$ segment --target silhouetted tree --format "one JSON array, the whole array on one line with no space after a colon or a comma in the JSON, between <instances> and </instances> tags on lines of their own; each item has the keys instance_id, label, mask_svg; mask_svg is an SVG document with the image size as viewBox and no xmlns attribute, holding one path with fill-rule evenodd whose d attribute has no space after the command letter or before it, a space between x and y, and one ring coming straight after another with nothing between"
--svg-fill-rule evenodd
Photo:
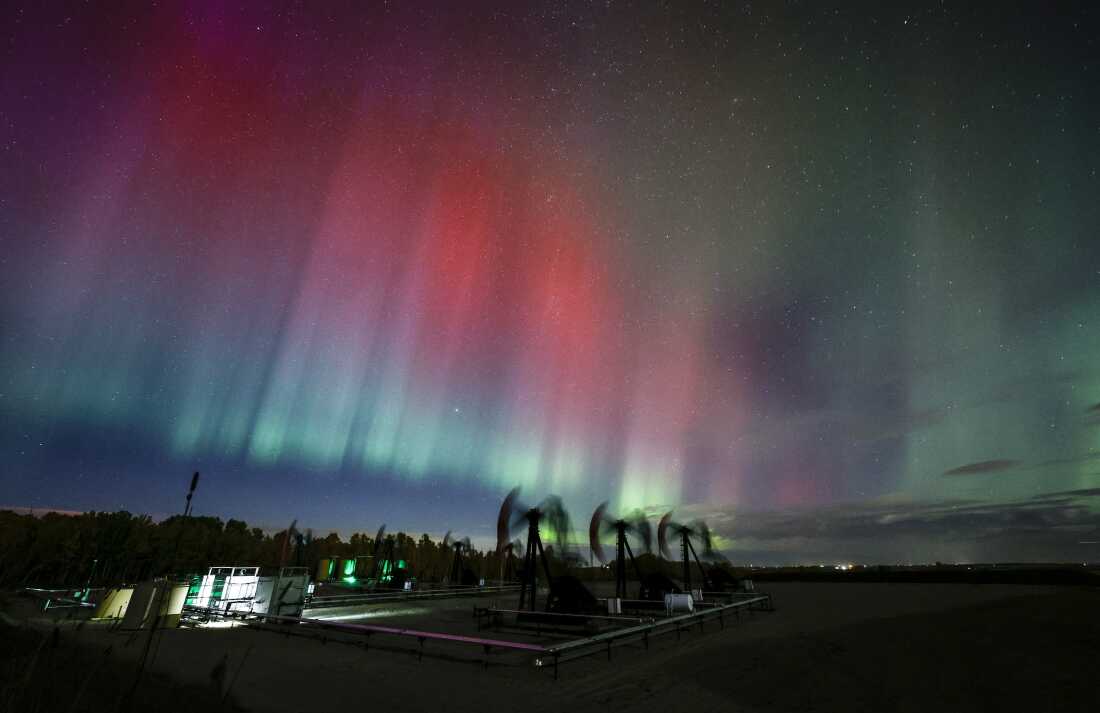
<instances>
[{"instance_id":1,"label":"silhouetted tree","mask_svg":"<svg viewBox=\"0 0 1100 713\"><path fill-rule=\"evenodd\" d=\"M40 516L0 510L0 588L31 586L77 588L90 580L94 587L139 581L152 576L198 574L213 566L277 566L287 541L286 564L300 564L312 568L323 558L364 556L374 553L374 535L354 532L345 543L336 532L309 540L284 531L268 534L235 518L224 522L217 517L174 516L157 523L147 516L121 511L112 513L91 512L73 516L50 513ZM450 571L454 551L424 533L418 538L399 532L384 535L394 546L396 556L406 561L413 575L424 582L439 581ZM473 548L463 551L464 566L480 578L495 579L501 570L501 557L493 550L483 552Z\"/></svg>"}]
</instances>

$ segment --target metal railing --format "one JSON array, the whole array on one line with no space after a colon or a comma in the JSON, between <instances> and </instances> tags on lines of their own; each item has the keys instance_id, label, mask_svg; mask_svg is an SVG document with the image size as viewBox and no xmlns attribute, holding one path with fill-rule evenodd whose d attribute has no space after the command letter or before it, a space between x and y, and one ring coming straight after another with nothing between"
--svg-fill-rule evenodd
<instances>
[{"instance_id":1,"label":"metal railing","mask_svg":"<svg viewBox=\"0 0 1100 713\"><path fill-rule=\"evenodd\" d=\"M702 607L693 612L661 619L655 619L650 623L638 625L546 647L545 655L535 660L535 667L553 666L555 679L558 675L559 663L605 651L610 661L613 644L642 639L647 650L650 636L675 631L678 637L681 632L690 629L698 624L701 630L705 621L717 619L724 629L726 615L732 614L739 620L741 610L758 610L775 611L769 594L761 594L724 604Z\"/></svg>"},{"instance_id":2,"label":"metal railing","mask_svg":"<svg viewBox=\"0 0 1100 713\"><path fill-rule=\"evenodd\" d=\"M327 620L307 618L275 616L262 616L252 624L262 626L264 622L276 622L286 624L301 624L320 629L364 636L364 647L369 647L369 639L376 634L417 640L419 647L418 658L422 659L425 642L432 641L481 646L485 655L482 663L488 667L488 655L495 649L541 654L546 653L547 649L542 645L437 632L377 625L339 623Z\"/></svg>"},{"instance_id":3,"label":"metal railing","mask_svg":"<svg viewBox=\"0 0 1100 713\"><path fill-rule=\"evenodd\" d=\"M296 624L325 632L335 632L363 637L363 646L368 649L371 637L377 635L416 640L419 646L418 657L422 659L426 642L437 642L481 647L484 653L483 665L488 666L488 657L493 650L510 651L536 655L533 661L536 668L553 668L555 680L561 663L605 652L610 660L615 645L641 640L648 650L650 637L673 632L678 635L697 626L702 630L705 622L717 620L723 629L729 616L739 619L742 611L775 611L771 595L759 593L722 604L704 603L694 612L663 618L646 618L613 616L557 614L553 616L641 621L633 625L594 635L551 645L547 645L379 625L345 623L313 618L254 614L247 625L290 635L293 631L285 626L278 629L265 625L271 623ZM503 613L517 610L495 610Z\"/></svg>"},{"instance_id":4,"label":"metal railing","mask_svg":"<svg viewBox=\"0 0 1100 713\"><path fill-rule=\"evenodd\" d=\"M653 621L653 617L640 617L625 615L603 615L564 613L525 610L503 609L491 607L475 607L474 612L479 632L483 627L492 628L505 625L503 621L505 615L515 616L516 621L515 626L534 631L538 636L543 630L553 631L561 627L589 627L594 622L603 623L605 627L609 625L621 625L640 624ZM521 617L527 618L528 622L521 621Z\"/></svg>"},{"instance_id":5,"label":"metal railing","mask_svg":"<svg viewBox=\"0 0 1100 713\"><path fill-rule=\"evenodd\" d=\"M436 599L511 593L519 591L520 585L505 585L507 586L467 587L430 590L419 590L365 593L359 594L327 596L315 596L306 601L305 608L308 610L332 607L354 606L358 605L392 601L402 601L422 599Z\"/></svg>"}]
</instances>

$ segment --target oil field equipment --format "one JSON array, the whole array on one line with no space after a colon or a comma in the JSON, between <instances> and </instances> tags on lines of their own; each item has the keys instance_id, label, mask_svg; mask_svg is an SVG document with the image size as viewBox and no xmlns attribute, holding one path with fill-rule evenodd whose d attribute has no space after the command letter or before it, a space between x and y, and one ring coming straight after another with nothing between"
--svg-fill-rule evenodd
<instances>
[{"instance_id":1,"label":"oil field equipment","mask_svg":"<svg viewBox=\"0 0 1100 713\"><path fill-rule=\"evenodd\" d=\"M188 589L187 585L182 583L174 583L165 578L159 578L138 584L132 591L126 600L124 609L120 608L114 616L121 614L122 620L119 626L124 630L160 628L174 628L178 625ZM116 607L123 601L117 600Z\"/></svg>"},{"instance_id":2,"label":"oil field equipment","mask_svg":"<svg viewBox=\"0 0 1100 713\"><path fill-rule=\"evenodd\" d=\"M478 584L478 578L466 565L464 553L469 553L471 549L471 543L469 538L465 537L460 540L452 538L452 534L449 530L445 535L443 541L443 547L453 549L453 555L447 580L450 585L474 586Z\"/></svg>"},{"instance_id":3,"label":"oil field equipment","mask_svg":"<svg viewBox=\"0 0 1100 713\"><path fill-rule=\"evenodd\" d=\"M308 569L304 567L281 567L275 574L269 575L261 573L254 594L251 612L275 616L294 617L300 616L304 607L310 582Z\"/></svg>"},{"instance_id":4,"label":"oil field equipment","mask_svg":"<svg viewBox=\"0 0 1100 713\"><path fill-rule=\"evenodd\" d=\"M615 563L616 599L627 599L626 568L626 558L629 558L639 582L643 584L643 577L629 542L628 533L636 536L640 541L645 552L650 552L652 536L651 529L648 521L639 510L624 518L616 518L607 512L608 503L604 502L597 507L590 522L589 534L590 538L590 547L593 553L600 562L606 565L608 561L603 549L601 538L614 532L616 541L616 559Z\"/></svg>"},{"instance_id":5,"label":"oil field equipment","mask_svg":"<svg viewBox=\"0 0 1100 713\"><path fill-rule=\"evenodd\" d=\"M186 593L186 606L198 609L212 610L225 614L235 613L266 614L277 616L299 616L303 608L310 581L308 569L304 567L283 567L263 572L259 567L211 567L207 574L193 577L189 588Z\"/></svg>"},{"instance_id":6,"label":"oil field equipment","mask_svg":"<svg viewBox=\"0 0 1100 713\"><path fill-rule=\"evenodd\" d=\"M193 576L187 595L186 605L204 609L217 609L225 612L236 611L246 612L250 611L259 580L260 567L210 567L206 575Z\"/></svg>"},{"instance_id":7,"label":"oil field equipment","mask_svg":"<svg viewBox=\"0 0 1100 713\"><path fill-rule=\"evenodd\" d=\"M707 559L715 559L710 532L705 522L697 520L689 524L684 524L671 521L672 512L668 512L661 518L658 528L658 541L661 554L667 559L671 559L668 544L669 531L680 539L682 567L683 589L688 592L692 591L690 562L694 560L700 572L703 588L709 588L707 572L700 560L692 541L697 540L703 549L703 557Z\"/></svg>"},{"instance_id":8,"label":"oil field equipment","mask_svg":"<svg viewBox=\"0 0 1100 713\"><path fill-rule=\"evenodd\" d=\"M393 536L385 537L385 524L382 524L376 534L373 548L371 572L368 581L368 586L375 588L404 589L410 580L406 562L395 555L395 541Z\"/></svg>"},{"instance_id":9,"label":"oil field equipment","mask_svg":"<svg viewBox=\"0 0 1100 713\"><path fill-rule=\"evenodd\" d=\"M315 570L315 581L322 582L332 581L338 579L338 569L337 571L338 558L332 557L320 559Z\"/></svg>"},{"instance_id":10,"label":"oil field equipment","mask_svg":"<svg viewBox=\"0 0 1100 713\"><path fill-rule=\"evenodd\" d=\"M559 554L568 550L567 538L571 528L569 518L559 497L549 496L536 506L530 507L522 505L518 500L520 490L518 486L508 494L502 503L497 522L497 552L504 554L513 534L525 528L527 532L525 555L520 575L521 585L519 608L534 611L537 592L538 569L540 563L549 588L545 608L547 612L574 613L599 610L598 602L579 580L569 575L553 576L548 558L544 548L539 527L545 524L554 534Z\"/></svg>"},{"instance_id":11,"label":"oil field equipment","mask_svg":"<svg viewBox=\"0 0 1100 713\"><path fill-rule=\"evenodd\" d=\"M500 566L500 580L502 585L507 582L513 582L517 580L520 574L517 565L517 553L524 550L524 545L521 540L517 539L516 540L506 543L504 547L498 550L501 559Z\"/></svg>"}]
</instances>

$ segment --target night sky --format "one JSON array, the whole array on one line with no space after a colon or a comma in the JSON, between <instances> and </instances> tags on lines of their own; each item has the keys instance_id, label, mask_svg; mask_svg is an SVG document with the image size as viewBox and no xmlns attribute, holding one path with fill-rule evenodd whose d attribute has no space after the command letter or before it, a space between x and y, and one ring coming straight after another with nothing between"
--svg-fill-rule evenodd
<instances>
[{"instance_id":1,"label":"night sky","mask_svg":"<svg viewBox=\"0 0 1100 713\"><path fill-rule=\"evenodd\" d=\"M455 532L488 543L502 495L518 483L528 499L560 493L582 526L599 501L708 518L734 562L1100 560L1100 15L1093 4L867 3L446 3L131 3L5 3L0 19L0 507L178 513L193 469L203 474L194 510L277 530L293 519L318 530Z\"/></svg>"}]
</instances>

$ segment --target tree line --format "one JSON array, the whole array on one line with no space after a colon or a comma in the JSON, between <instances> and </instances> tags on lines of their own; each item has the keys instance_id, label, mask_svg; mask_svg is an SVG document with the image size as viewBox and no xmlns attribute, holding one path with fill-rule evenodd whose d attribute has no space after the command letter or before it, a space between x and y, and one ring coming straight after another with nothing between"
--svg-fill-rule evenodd
<instances>
[{"instance_id":1,"label":"tree line","mask_svg":"<svg viewBox=\"0 0 1100 713\"><path fill-rule=\"evenodd\" d=\"M285 530L271 534L235 519L174 516L157 523L146 515L135 515L128 512L90 512L77 515L50 513L39 516L0 509L0 587L94 587L136 582L158 575L203 573L210 566L305 566L313 570L322 558L348 558L372 554L376 548L373 535L354 533L344 542L336 532L315 539ZM425 581L439 581L449 572L454 550L424 533L418 538L399 532L383 536L394 543L395 556L406 561L413 575ZM501 555L472 548L463 551L465 566L481 578L496 579L502 569Z\"/></svg>"}]
</instances>

